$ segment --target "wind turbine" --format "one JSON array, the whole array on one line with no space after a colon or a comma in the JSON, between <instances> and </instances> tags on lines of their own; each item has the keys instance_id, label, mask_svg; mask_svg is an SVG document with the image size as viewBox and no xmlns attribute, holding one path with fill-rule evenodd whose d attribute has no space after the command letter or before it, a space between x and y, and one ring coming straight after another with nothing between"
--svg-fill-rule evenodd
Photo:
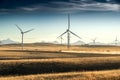
<instances>
[{"instance_id":1,"label":"wind turbine","mask_svg":"<svg viewBox=\"0 0 120 80\"><path fill-rule=\"evenodd\" d=\"M92 38L93 44L94 46L96 44L96 40L97 38L93 39Z\"/></svg>"},{"instance_id":2,"label":"wind turbine","mask_svg":"<svg viewBox=\"0 0 120 80\"><path fill-rule=\"evenodd\" d=\"M2 43L1 39L0 41L0 45Z\"/></svg>"},{"instance_id":3,"label":"wind turbine","mask_svg":"<svg viewBox=\"0 0 120 80\"><path fill-rule=\"evenodd\" d=\"M19 26L15 24L20 31L22 36L21 47L22 45L22 49L23 51L24 39L24 34L29 32L35 29L26 30L28 31L23 31Z\"/></svg>"},{"instance_id":4,"label":"wind turbine","mask_svg":"<svg viewBox=\"0 0 120 80\"><path fill-rule=\"evenodd\" d=\"M62 41L64 40L62 36L61 36L57 38L60 38L61 44L62 46Z\"/></svg>"},{"instance_id":5,"label":"wind turbine","mask_svg":"<svg viewBox=\"0 0 120 80\"><path fill-rule=\"evenodd\" d=\"M70 34L72 34L77 37L81 39L81 37L80 37L74 33L70 30L70 14L68 14L68 27L66 31L59 36L60 37L67 33L67 47L69 50L70 44Z\"/></svg>"},{"instance_id":6,"label":"wind turbine","mask_svg":"<svg viewBox=\"0 0 120 80\"><path fill-rule=\"evenodd\" d=\"M116 35L115 44L116 46L118 43L118 39Z\"/></svg>"}]
</instances>

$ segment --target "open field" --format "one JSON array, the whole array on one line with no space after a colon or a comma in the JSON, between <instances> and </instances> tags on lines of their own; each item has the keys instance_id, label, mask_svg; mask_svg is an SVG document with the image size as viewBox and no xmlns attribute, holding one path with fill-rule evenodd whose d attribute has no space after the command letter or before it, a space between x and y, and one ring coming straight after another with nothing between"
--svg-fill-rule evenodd
<instances>
[{"instance_id":1,"label":"open field","mask_svg":"<svg viewBox=\"0 0 120 80\"><path fill-rule=\"evenodd\" d=\"M88 46L71 46L69 50L76 51L81 51L85 52L83 51L90 52L120 52L120 46L108 46L110 45L102 46L98 46L100 45L94 46L90 46L86 45ZM67 51L65 50L69 51L68 50L66 46L64 45L60 46L62 45L48 44L28 44L24 45L24 47L26 50L30 50L34 51L32 50L37 51L58 51L62 49L63 51ZM21 45L17 44L19 45L5 45L1 46L2 48L2 50L7 50L5 49L10 50L20 50L21 49Z\"/></svg>"},{"instance_id":2,"label":"open field","mask_svg":"<svg viewBox=\"0 0 120 80\"><path fill-rule=\"evenodd\" d=\"M110 46L86 46L87 47L83 46L79 47L80 46L72 46L68 51L66 47L67 46L48 45L25 45L25 49L23 50L22 51L19 45L6 45L4 46L0 46L0 80L42 80L40 79L47 80L71 80L120 80L120 56L119 51L120 53L120 47Z\"/></svg>"},{"instance_id":3,"label":"open field","mask_svg":"<svg viewBox=\"0 0 120 80\"><path fill-rule=\"evenodd\" d=\"M0 80L120 80L120 70L111 70L107 71L98 71L88 72L90 71L86 72L74 72L64 73L60 73L54 74L56 73L48 74L39 74L33 75L19 76L15 76L11 77L13 76L4 77L0 77Z\"/></svg>"},{"instance_id":4,"label":"open field","mask_svg":"<svg viewBox=\"0 0 120 80\"><path fill-rule=\"evenodd\" d=\"M34 74L51 73L65 72L80 71L91 71L100 70L104 70L119 69L120 67L120 57L105 57L107 58L99 57L100 58L96 57L92 57L90 58L73 58L63 59L65 58L61 59L37 59L37 60L35 59L31 60L33 59L27 60L4 60L0 61L0 74L3 75L23 75Z\"/></svg>"}]
</instances>

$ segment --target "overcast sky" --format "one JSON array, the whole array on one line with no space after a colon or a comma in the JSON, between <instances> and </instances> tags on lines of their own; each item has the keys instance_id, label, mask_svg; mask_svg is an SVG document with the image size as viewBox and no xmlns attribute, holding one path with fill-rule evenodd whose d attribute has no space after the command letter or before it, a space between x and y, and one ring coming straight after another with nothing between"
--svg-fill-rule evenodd
<instances>
[{"instance_id":1,"label":"overcast sky","mask_svg":"<svg viewBox=\"0 0 120 80\"><path fill-rule=\"evenodd\" d=\"M28 29L35 28L35 30L25 34L25 42L39 42L44 40L45 41L55 41L55 40L59 41L60 40L56 39L59 35L66 31L67 27L67 14L70 13L71 19L71 31L72 31L81 37L82 37L81 41L87 42L91 42L91 39L93 39L96 37L97 37L97 41L102 42L108 43L114 41L117 34L119 40L120 38L120 0L0 0L0 40L6 39L9 38L16 41L21 41L21 37L20 32L16 27L15 24L16 24L24 30L22 31L30 30ZM71 35L72 40L71 41L71 42L75 42L79 40L81 40ZM64 42L66 42L66 34L64 37Z\"/></svg>"}]
</instances>

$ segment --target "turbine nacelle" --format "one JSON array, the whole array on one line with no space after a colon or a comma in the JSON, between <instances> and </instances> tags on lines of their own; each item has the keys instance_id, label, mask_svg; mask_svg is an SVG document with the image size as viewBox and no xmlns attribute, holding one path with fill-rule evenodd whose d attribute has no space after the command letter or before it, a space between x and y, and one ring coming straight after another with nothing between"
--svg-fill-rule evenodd
<instances>
[{"instance_id":1,"label":"turbine nacelle","mask_svg":"<svg viewBox=\"0 0 120 80\"><path fill-rule=\"evenodd\" d=\"M21 32L21 34L24 34L24 32Z\"/></svg>"},{"instance_id":2,"label":"turbine nacelle","mask_svg":"<svg viewBox=\"0 0 120 80\"><path fill-rule=\"evenodd\" d=\"M68 32L69 32L69 29L65 30Z\"/></svg>"}]
</instances>

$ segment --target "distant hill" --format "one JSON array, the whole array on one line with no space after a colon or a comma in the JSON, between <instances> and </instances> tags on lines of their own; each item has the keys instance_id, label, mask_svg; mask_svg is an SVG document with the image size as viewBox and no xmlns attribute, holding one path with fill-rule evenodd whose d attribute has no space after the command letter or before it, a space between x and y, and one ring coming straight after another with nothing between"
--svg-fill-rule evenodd
<instances>
[{"instance_id":1,"label":"distant hill","mask_svg":"<svg viewBox=\"0 0 120 80\"><path fill-rule=\"evenodd\" d=\"M16 44L19 43L10 39L5 39L7 40L1 40L0 44Z\"/></svg>"},{"instance_id":2,"label":"distant hill","mask_svg":"<svg viewBox=\"0 0 120 80\"><path fill-rule=\"evenodd\" d=\"M86 44L86 43L82 41L78 41L71 44L74 45L82 45Z\"/></svg>"},{"instance_id":3,"label":"distant hill","mask_svg":"<svg viewBox=\"0 0 120 80\"><path fill-rule=\"evenodd\" d=\"M95 44L92 42L88 43L90 45L107 45L105 43L97 42Z\"/></svg>"},{"instance_id":4,"label":"distant hill","mask_svg":"<svg viewBox=\"0 0 120 80\"><path fill-rule=\"evenodd\" d=\"M117 43L109 43L109 45L116 45L120 46L120 41L119 43L115 44Z\"/></svg>"},{"instance_id":5,"label":"distant hill","mask_svg":"<svg viewBox=\"0 0 120 80\"><path fill-rule=\"evenodd\" d=\"M60 43L57 41L54 41L49 43L58 44Z\"/></svg>"}]
</instances>

